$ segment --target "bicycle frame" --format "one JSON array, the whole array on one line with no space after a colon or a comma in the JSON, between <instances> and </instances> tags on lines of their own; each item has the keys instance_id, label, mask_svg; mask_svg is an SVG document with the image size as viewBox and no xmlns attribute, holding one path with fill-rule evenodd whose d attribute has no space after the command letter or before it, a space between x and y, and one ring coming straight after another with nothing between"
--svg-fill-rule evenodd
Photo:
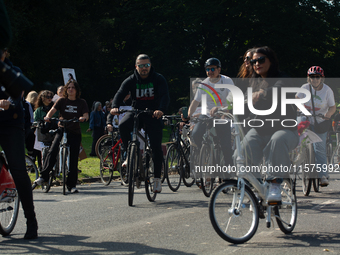
<instances>
[{"instance_id":1,"label":"bicycle frame","mask_svg":"<svg viewBox=\"0 0 340 255\"><path fill-rule=\"evenodd\" d=\"M122 140L120 138L117 143L111 147L110 153L108 153L108 154L103 161L105 162L108 157L109 157L111 153L112 155L112 160L113 158L112 162L114 163L113 171L116 171L117 170L118 162L120 157L121 149ZM118 147L118 150L117 155L115 158L115 154L114 152L117 147ZM112 141L113 143L113 140Z\"/></svg>"}]
</instances>

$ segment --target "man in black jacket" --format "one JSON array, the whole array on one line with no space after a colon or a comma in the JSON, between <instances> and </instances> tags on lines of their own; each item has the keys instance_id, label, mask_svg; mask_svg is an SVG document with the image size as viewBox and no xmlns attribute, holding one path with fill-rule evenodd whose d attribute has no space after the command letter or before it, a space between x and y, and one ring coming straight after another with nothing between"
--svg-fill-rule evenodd
<instances>
[{"instance_id":1,"label":"man in black jacket","mask_svg":"<svg viewBox=\"0 0 340 255\"><path fill-rule=\"evenodd\" d=\"M146 127L146 132L150 140L150 144L153 154L153 158L155 170L154 193L161 193L161 179L160 181L163 155L161 144L162 140L162 123L161 118L168 106L170 100L167 83L164 77L160 74L155 72L148 55L140 54L136 60L134 74L133 74L124 80L114 98L112 105L112 109L107 120L108 131L112 130L112 115L117 115L124 97L131 93L134 108L142 110L147 109L154 111L153 116L147 115L140 115L140 124L144 124ZM130 139L133 126L133 113L127 113L120 122L119 127L120 134L123 142L124 148L126 150Z\"/></svg>"}]
</instances>

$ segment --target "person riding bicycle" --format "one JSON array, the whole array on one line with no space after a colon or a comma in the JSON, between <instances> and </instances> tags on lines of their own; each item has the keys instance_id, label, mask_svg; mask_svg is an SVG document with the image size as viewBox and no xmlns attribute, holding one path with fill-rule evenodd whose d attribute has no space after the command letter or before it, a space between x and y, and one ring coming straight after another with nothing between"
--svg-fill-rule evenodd
<instances>
[{"instance_id":1,"label":"person riding bicycle","mask_svg":"<svg viewBox=\"0 0 340 255\"><path fill-rule=\"evenodd\" d=\"M312 92L311 93L312 99L308 101L305 105L306 109L315 115L322 114L326 119L330 119L335 112L336 108L333 90L327 85L323 83L325 79L324 70L319 66L313 66L308 69L307 74L307 83L300 87ZM313 146L315 153L315 162L316 166L320 165L322 170L327 164L327 154L326 150L327 132L330 128L330 127L326 130L317 130L315 127L315 118L309 118L311 125L311 130L315 132L322 140L322 142L314 143ZM321 178L320 186L324 187L328 186L329 182L328 177L328 172L320 171L317 177ZM316 117L316 121L320 124L326 120L320 117ZM306 96L302 93L297 93L295 98L303 98Z\"/></svg>"},{"instance_id":2,"label":"person riding bicycle","mask_svg":"<svg viewBox=\"0 0 340 255\"><path fill-rule=\"evenodd\" d=\"M274 51L265 45L264 47L255 48L250 62L254 71L252 77L251 87L253 88L252 99L252 103L255 109L262 110L270 109L272 105L273 90L275 87L278 91L277 96L278 100L277 109L272 113L268 115L263 115L251 116L251 118L257 121L256 127L251 128L243 139L242 144L242 151L246 151L245 155L253 166L259 166L264 156L266 166L270 169L277 167L288 167L291 165L289 152L298 145L299 139L297 127L287 123L287 125L281 125L282 121L287 120L296 120L296 108L291 105L287 105L286 110L287 114L285 116L281 115L281 88L289 86L284 79L281 79L286 76L279 70L278 60ZM266 179L269 183L269 193L267 199L267 203L276 203L281 201L281 195L280 184L284 178L288 178L290 173L267 171ZM275 120L279 120L274 122L266 121L266 119ZM234 158L237 159L237 151L235 151ZM263 121L263 126L257 123ZM260 174L256 177L261 178Z\"/></svg>"},{"instance_id":3,"label":"person riding bicycle","mask_svg":"<svg viewBox=\"0 0 340 255\"><path fill-rule=\"evenodd\" d=\"M207 78L202 81L197 81L199 84L198 88L195 94L194 99L191 103L188 112L188 117L186 118L182 117L183 121L187 121L191 119L189 118L198 114L196 111L198 107L201 102L202 95L207 94L206 90L210 91L214 98L207 96L207 115L199 115L199 119L204 119L208 116L213 116L218 109L215 105L215 101L219 103L218 96L221 98L223 107L228 106L228 102L227 98L230 92L228 89L222 88L214 88L218 84L225 84L234 85L232 79L227 76L221 74L221 63L219 59L215 58L210 58L206 60L204 67L207 75ZM233 165L232 157L231 140L231 130L230 125L216 125L215 127L216 133L220 141L225 163L225 166ZM193 128L191 135L191 138L194 144L200 149L203 141L203 136L206 130L205 124L198 122ZM212 87L216 91L218 95L217 95L208 87Z\"/></svg>"},{"instance_id":4,"label":"person riding bicycle","mask_svg":"<svg viewBox=\"0 0 340 255\"><path fill-rule=\"evenodd\" d=\"M85 100L80 98L80 88L78 83L74 80L69 80L65 86L64 98L59 98L58 100L44 118L45 121L50 122L50 119L59 109L61 118L67 120L77 118L81 122L87 121L89 119L88 106ZM69 134L67 138L67 142L70 147L70 160L69 165L70 167L66 185L70 193L79 193L76 187L78 176L78 159L81 140L81 129L79 123L68 123L65 128L67 129ZM39 185L48 180L49 174L52 170L56 162L56 158L59 151L59 144L64 134L59 130L56 134L43 165L43 169L40 174L40 177L34 182Z\"/></svg>"},{"instance_id":5,"label":"person riding bicycle","mask_svg":"<svg viewBox=\"0 0 340 255\"><path fill-rule=\"evenodd\" d=\"M161 173L163 154L161 145L162 141L162 133L163 123L161 118L168 106L170 98L169 97L168 86L164 77L160 74L155 72L155 69L151 65L151 61L148 55L144 54L141 54L136 58L134 74L133 74L123 81L113 100L112 107L107 119L107 125L108 131L112 131L112 115L118 115L119 109L124 98L126 96L131 92L131 96L134 109L144 110L145 109L153 110L153 116L144 114L139 116L140 122L140 126L146 125L146 132L149 138L152 151L152 156L154 163L155 178L154 179L154 193L160 193L162 189L161 184ZM132 132L134 115L131 113L126 113L119 125L119 129L122 141L123 141L123 149L127 150L128 146L128 142L132 139L130 133Z\"/></svg>"}]
</instances>

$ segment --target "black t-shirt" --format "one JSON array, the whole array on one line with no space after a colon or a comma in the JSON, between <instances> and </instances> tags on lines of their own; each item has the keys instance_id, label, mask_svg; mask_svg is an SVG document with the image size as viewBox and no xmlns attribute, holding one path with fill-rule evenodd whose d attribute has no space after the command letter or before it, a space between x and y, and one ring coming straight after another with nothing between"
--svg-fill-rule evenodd
<instances>
[{"instance_id":1,"label":"black t-shirt","mask_svg":"<svg viewBox=\"0 0 340 255\"><path fill-rule=\"evenodd\" d=\"M89 112L87 102L83 99L78 98L75 100L70 100L66 98L60 98L55 104L53 107L57 110L59 110L62 118L68 120L72 119L76 117L78 120L78 118L84 116L82 115ZM66 127L69 131L69 132L77 134L81 134L81 129L79 123L68 123L67 127Z\"/></svg>"}]
</instances>

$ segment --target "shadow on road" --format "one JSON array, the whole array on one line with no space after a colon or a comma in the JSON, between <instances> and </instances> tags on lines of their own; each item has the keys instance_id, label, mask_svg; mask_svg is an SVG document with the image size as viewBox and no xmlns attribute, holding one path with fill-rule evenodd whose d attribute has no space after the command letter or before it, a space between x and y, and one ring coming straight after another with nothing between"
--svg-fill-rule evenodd
<instances>
[{"instance_id":1,"label":"shadow on road","mask_svg":"<svg viewBox=\"0 0 340 255\"><path fill-rule=\"evenodd\" d=\"M45 235L36 240L29 241L22 239L16 239L16 235L0 239L0 254L78 254L170 254L189 255L194 253L187 253L176 250L151 247L146 245L128 242L88 242L89 237L85 236L63 235L58 235L48 234L50 235Z\"/></svg>"}]
</instances>

